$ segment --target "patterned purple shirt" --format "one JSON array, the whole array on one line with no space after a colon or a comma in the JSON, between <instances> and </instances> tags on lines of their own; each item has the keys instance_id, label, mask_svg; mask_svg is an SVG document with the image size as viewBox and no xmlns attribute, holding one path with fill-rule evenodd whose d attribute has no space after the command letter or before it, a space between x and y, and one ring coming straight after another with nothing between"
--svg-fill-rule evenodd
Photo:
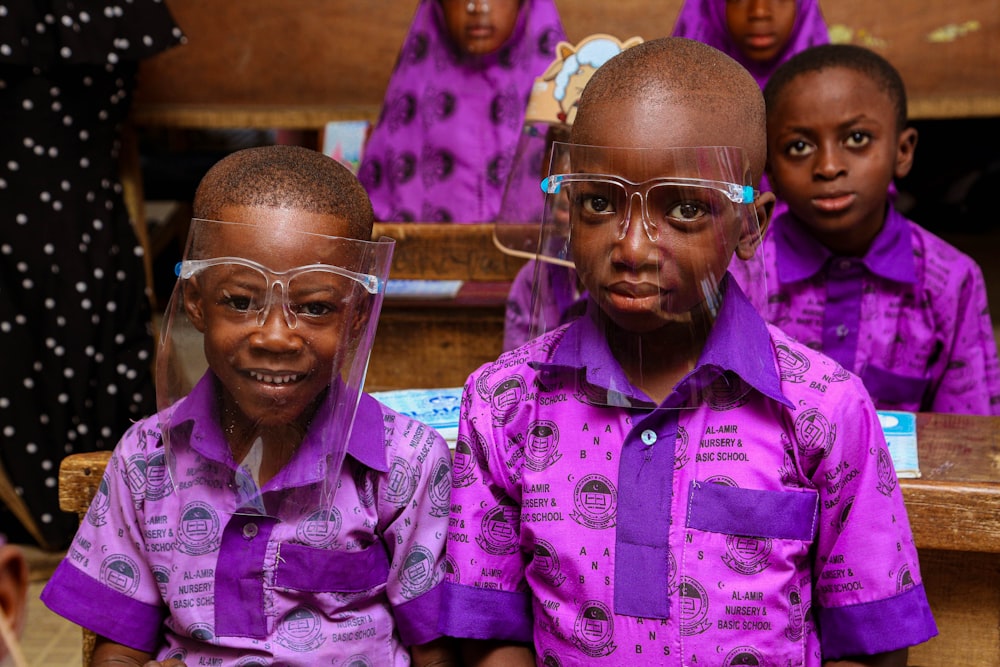
<instances>
[{"instance_id":1,"label":"patterned purple shirt","mask_svg":"<svg viewBox=\"0 0 1000 667\"><path fill-rule=\"evenodd\" d=\"M41 598L53 611L116 642L155 654L159 660L175 657L194 663L231 666L266 665L409 665L408 646L436 639L450 483L450 457L446 442L435 431L363 395L341 474L336 507L281 519L236 514L236 494L228 492L222 462L228 454L218 423L212 416L213 381L206 376L174 410L174 433L191 433L187 443L171 446L179 474L169 475L165 465L160 423L162 412L134 425L117 446L92 504L68 552L44 590ZM281 479L288 481L283 493L295 494L315 473L320 446L311 430L294 458L269 485Z\"/></svg>"},{"instance_id":2,"label":"patterned purple shirt","mask_svg":"<svg viewBox=\"0 0 1000 667\"><path fill-rule=\"evenodd\" d=\"M859 380L826 357L796 343L764 323L732 280L698 365L656 411L627 380L589 315L506 354L472 374L466 386L454 467L442 630L457 637L533 642L539 664L676 665L819 665L822 659L887 651L923 642L937 632L922 585L906 511L873 405ZM688 389L707 397L705 402L685 406Z\"/></svg>"},{"instance_id":3,"label":"patterned purple shirt","mask_svg":"<svg viewBox=\"0 0 1000 667\"><path fill-rule=\"evenodd\" d=\"M789 212L775 219L762 247L764 268L767 279L767 304L755 304L767 320L804 344L825 353L861 377L879 409L991 415L1000 414L1000 368L982 271L972 259L890 208L885 225L865 257L836 257L810 234ZM749 277L734 274L743 285Z\"/></svg>"}]
</instances>

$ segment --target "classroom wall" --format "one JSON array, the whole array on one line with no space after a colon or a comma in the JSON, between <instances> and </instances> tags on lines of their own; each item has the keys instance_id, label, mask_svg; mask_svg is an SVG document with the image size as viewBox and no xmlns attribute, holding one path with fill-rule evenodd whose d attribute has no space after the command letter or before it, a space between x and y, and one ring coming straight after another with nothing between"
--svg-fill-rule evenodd
<instances>
[{"instance_id":1,"label":"classroom wall","mask_svg":"<svg viewBox=\"0 0 1000 667\"><path fill-rule=\"evenodd\" d=\"M189 37L189 44L158 56L144 65L138 95L141 118L156 120L155 107L185 105L210 110L213 106L242 107L319 107L334 108L340 117L376 115L395 59L416 5L415 0L248 0L233 3L216 0L166 0L175 17ZM899 68L908 87L913 118L1000 115L1000 0L821 0L821 5L835 41L859 43L881 52ZM596 32L608 32L620 37L639 35L647 39L669 34L682 0L557 0L569 37L574 41ZM313 116L286 117L286 124L309 125ZM221 121L207 112L202 122L217 125ZM170 117L161 115L157 122L170 125Z\"/></svg>"}]
</instances>

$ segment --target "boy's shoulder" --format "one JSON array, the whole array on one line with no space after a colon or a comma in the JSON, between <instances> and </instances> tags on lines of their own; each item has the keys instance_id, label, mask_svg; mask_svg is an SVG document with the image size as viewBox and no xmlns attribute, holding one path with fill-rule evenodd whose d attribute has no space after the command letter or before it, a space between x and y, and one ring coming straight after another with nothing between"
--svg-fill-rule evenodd
<instances>
[{"instance_id":1,"label":"boy's shoulder","mask_svg":"<svg viewBox=\"0 0 1000 667\"><path fill-rule=\"evenodd\" d=\"M925 262L928 268L934 267L943 270L946 275L960 276L973 266L979 272L978 263L970 256L949 242L911 220L904 218L911 231L911 243L914 254Z\"/></svg>"},{"instance_id":2,"label":"boy's shoulder","mask_svg":"<svg viewBox=\"0 0 1000 667\"><path fill-rule=\"evenodd\" d=\"M355 428L362 428L372 431L371 436L376 438L380 432L382 440L383 466L371 466L388 470L397 458L410 461L410 465L432 465L441 454L448 451L448 446L443 436L434 428L419 419L396 410L366 392L361 401L370 401L368 410L377 409L378 428L382 431L375 431L376 423L355 423Z\"/></svg>"}]
</instances>

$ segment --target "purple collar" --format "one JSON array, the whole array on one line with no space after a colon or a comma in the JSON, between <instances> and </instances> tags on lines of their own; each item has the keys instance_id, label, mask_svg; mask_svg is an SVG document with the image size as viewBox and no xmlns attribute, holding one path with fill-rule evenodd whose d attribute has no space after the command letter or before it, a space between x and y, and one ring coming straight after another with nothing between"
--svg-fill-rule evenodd
<instances>
[{"instance_id":1,"label":"purple collar","mask_svg":"<svg viewBox=\"0 0 1000 667\"><path fill-rule=\"evenodd\" d=\"M774 235L776 251L776 272L779 283L786 284L805 280L817 274L834 255L809 232L790 212L786 211L774 220ZM912 247L912 231L906 218L890 205L884 226L875 238L869 250L862 259L862 263L871 273L895 282L911 284L916 282L916 270Z\"/></svg>"},{"instance_id":2,"label":"purple collar","mask_svg":"<svg viewBox=\"0 0 1000 667\"><path fill-rule=\"evenodd\" d=\"M200 455L233 466L234 462L228 450L218 417L217 388L218 382L213 373L207 371L188 395L167 412L171 433L182 432L181 425L191 423L189 445ZM335 416L326 401L314 418L300 446L289 462L266 486L266 490L281 488L291 488L321 481L325 476L322 435ZM385 455L383 434L384 430L381 408L378 402L366 394L362 394L353 423L347 453L360 463L381 472L388 471Z\"/></svg>"},{"instance_id":3,"label":"purple collar","mask_svg":"<svg viewBox=\"0 0 1000 667\"><path fill-rule=\"evenodd\" d=\"M793 407L781 391L779 374L770 334L764 321L751 304L735 280L728 273L722 282L724 293L721 308L695 368L678 384L710 382L721 372L732 372L762 394L787 406ZM555 371L559 368L585 371L586 383L609 391L609 404L648 405L650 400L629 382L595 322L596 304L590 299L587 315L579 318L569 325L550 361L539 365L539 370ZM611 392L626 400L617 402Z\"/></svg>"}]
</instances>

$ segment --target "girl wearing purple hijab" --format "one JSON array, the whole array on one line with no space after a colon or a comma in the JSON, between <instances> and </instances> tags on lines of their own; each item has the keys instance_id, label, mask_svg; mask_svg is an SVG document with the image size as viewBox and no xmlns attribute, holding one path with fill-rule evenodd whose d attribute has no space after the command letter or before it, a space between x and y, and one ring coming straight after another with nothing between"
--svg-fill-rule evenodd
<instances>
[{"instance_id":1,"label":"girl wearing purple hijab","mask_svg":"<svg viewBox=\"0 0 1000 667\"><path fill-rule=\"evenodd\" d=\"M390 80L381 114L365 148L358 176L372 200L377 221L488 222L497 216L509 166L522 126L525 108L532 83L551 61L557 44L566 38L553 0L421 0Z\"/></svg>"},{"instance_id":2,"label":"girl wearing purple hijab","mask_svg":"<svg viewBox=\"0 0 1000 667\"><path fill-rule=\"evenodd\" d=\"M722 51L740 63L751 73L762 88L778 66L797 53L811 46L829 43L828 29L821 13L818 0L685 0L674 27L673 36L685 37L708 44Z\"/></svg>"}]
</instances>

